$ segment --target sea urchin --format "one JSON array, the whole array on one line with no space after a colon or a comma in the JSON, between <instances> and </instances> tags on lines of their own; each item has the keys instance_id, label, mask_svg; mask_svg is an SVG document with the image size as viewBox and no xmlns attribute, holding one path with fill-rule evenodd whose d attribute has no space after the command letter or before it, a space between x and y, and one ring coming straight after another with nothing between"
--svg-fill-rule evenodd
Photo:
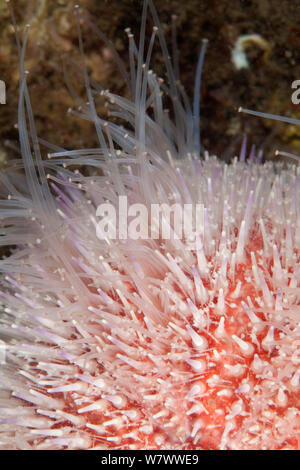
<instances>
[{"instance_id":1,"label":"sea urchin","mask_svg":"<svg viewBox=\"0 0 300 470\"><path fill-rule=\"evenodd\" d=\"M54 147L49 161L42 160L23 66L27 35L20 50L21 75L18 120L22 163L0 175L3 198L1 202L1 245L16 247L0 262L2 311L0 319L0 333L5 354L0 370L0 447L6 449L299 449L300 429L299 387L300 383L300 253L300 176L298 166L288 163L262 163L254 148L247 159L245 141L239 159L234 158L229 165L201 150L199 134L199 88L205 44L202 49L197 72L194 105L192 109L172 66L153 2L144 1L140 41L137 48L130 32L130 77L126 77L131 91L131 101L91 84L83 63L88 102L81 107L81 117L94 123L100 147L70 151ZM151 204L191 204L200 207L200 223L194 236L176 237L174 223L166 213L158 215L173 236L163 238L158 228L156 238L97 237L97 207L110 203L117 210L120 196L126 197L130 203L150 208ZM163 83L150 68L151 49L157 35L165 61L168 80ZM124 127L102 119L96 113L94 95L100 92L110 103L111 112L128 124ZM148 49L144 51L146 15L149 7L155 24ZM97 168L99 173L80 172L80 166ZM166 100L172 108L168 114L165 109ZM83 45L79 28L80 48L83 56Z\"/></svg>"}]
</instances>

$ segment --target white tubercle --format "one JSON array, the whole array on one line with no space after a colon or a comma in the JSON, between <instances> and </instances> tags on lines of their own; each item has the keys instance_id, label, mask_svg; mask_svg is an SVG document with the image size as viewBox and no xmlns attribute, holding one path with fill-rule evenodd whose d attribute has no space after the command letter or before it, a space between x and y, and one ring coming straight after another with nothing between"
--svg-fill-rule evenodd
<instances>
[{"instance_id":1,"label":"white tubercle","mask_svg":"<svg viewBox=\"0 0 300 470\"><path fill-rule=\"evenodd\" d=\"M192 327L188 326L187 325L186 329L192 340L195 347L200 350L204 350L208 347L208 343L205 337L196 333L194 329Z\"/></svg>"},{"instance_id":2,"label":"white tubercle","mask_svg":"<svg viewBox=\"0 0 300 470\"><path fill-rule=\"evenodd\" d=\"M247 357L251 357L253 355L254 351L254 346L250 343L246 341L242 340L242 339L235 335L232 335L232 338L239 347L240 350L243 355Z\"/></svg>"}]
</instances>

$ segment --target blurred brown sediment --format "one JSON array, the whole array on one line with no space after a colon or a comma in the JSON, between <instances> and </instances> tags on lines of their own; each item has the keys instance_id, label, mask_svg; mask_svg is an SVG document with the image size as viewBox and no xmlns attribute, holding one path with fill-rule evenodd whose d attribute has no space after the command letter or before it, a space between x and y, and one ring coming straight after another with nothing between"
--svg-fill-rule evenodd
<instances>
[{"instance_id":1,"label":"blurred brown sediment","mask_svg":"<svg viewBox=\"0 0 300 470\"><path fill-rule=\"evenodd\" d=\"M276 148L300 153L300 126L287 125L242 115L237 112L239 106L292 117L300 119L300 106L292 103L292 82L300 77L300 28L297 21L300 17L300 3L287 0L185 0L156 0L155 4L171 51L172 33L172 15L176 15L177 39L181 78L183 84L192 99L195 71L202 38L207 37L209 41L204 67L201 101L201 124L202 142L209 151L224 156L232 143L235 152L245 131L253 143L265 146L267 156L272 157ZM28 84L39 137L66 149L97 146L93 125L67 113L68 108L74 106L74 101L67 88L62 65L64 61L72 83L81 97L86 100L83 80L68 64L69 58L80 66L77 29L73 9L75 3L79 3L84 12L110 39L126 64L128 60L128 41L124 29L129 26L138 40L142 0L82 0L78 2L63 0L11 0L21 36L24 32L24 26L30 22L30 28L25 67L29 70ZM7 3L0 0L0 79L6 83L6 104L0 104L0 159L1 165L15 154L18 144L18 134L15 126L17 115L19 67L14 34ZM127 90L109 48L83 23L83 36L87 65L90 77L115 93L126 94ZM267 55L254 41L244 45L249 67L238 70L231 58L231 52L239 37L250 34L260 35L271 50ZM160 75L164 75L163 58L158 45L153 52L152 68ZM97 111L104 116L106 111L100 99ZM150 35L153 22L149 15L148 30Z\"/></svg>"}]
</instances>

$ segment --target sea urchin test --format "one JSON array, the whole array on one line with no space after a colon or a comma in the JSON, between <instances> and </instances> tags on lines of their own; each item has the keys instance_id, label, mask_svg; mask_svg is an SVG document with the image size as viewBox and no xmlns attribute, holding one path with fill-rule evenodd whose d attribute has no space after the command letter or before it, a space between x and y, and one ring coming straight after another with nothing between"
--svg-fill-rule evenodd
<instances>
[{"instance_id":1,"label":"sea urchin test","mask_svg":"<svg viewBox=\"0 0 300 470\"><path fill-rule=\"evenodd\" d=\"M190 105L171 62L156 10L150 0L144 2L138 47L129 31L130 74L121 67L131 93L130 100L116 95L90 82L83 60L82 70L89 104L81 103L80 115L95 126L99 147L71 151L52 146L51 159L42 160L23 66L27 35L20 49L20 82L18 122L23 173L12 168L1 174L1 223L1 245L12 247L9 255L1 260L1 292L0 445L4 449L299 449L300 427L300 285L299 245L300 241L300 178L298 166L291 163L262 162L254 147L247 156L245 141L239 159L233 158L230 165L203 151L199 134L199 94L205 43L202 48L196 74L194 103ZM193 237L151 237L145 239L97 238L97 208L106 202L118 208L119 197L125 196L133 204L200 205L202 221ZM107 98L112 113L128 123L122 127L97 116L94 95L100 93ZM163 81L149 68L153 41L159 41L166 66L167 79ZM154 22L153 32L145 51L145 30L148 11ZM83 42L78 20L79 46L84 60ZM160 214L173 233L173 221ZM99 173L84 171L89 167L99 169ZM165 108L166 100L170 108L169 114Z\"/></svg>"}]
</instances>

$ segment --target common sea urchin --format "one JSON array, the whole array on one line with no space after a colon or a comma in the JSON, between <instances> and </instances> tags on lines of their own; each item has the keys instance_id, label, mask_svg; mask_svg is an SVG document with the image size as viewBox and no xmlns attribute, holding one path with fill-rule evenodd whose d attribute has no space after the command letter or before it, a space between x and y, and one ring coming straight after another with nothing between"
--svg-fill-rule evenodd
<instances>
[{"instance_id":1,"label":"common sea urchin","mask_svg":"<svg viewBox=\"0 0 300 470\"><path fill-rule=\"evenodd\" d=\"M299 169L294 164L269 162L262 164L254 148L247 159L245 141L239 158L227 164L200 150L198 105L203 47L197 72L194 105L192 109L172 67L164 37L153 3L144 1L140 41L138 48L130 34L130 100L102 90L111 105L111 112L127 123L127 128L97 117L93 96L101 90L90 82L83 64L88 102L81 110L82 117L94 123L100 148L68 151L54 147L50 161L42 161L23 66L26 38L20 52L21 73L18 124L25 177L16 168L0 175L3 193L9 196L1 201L1 245L17 246L0 264L2 279L0 331L5 353L0 372L1 448L28 449L268 449L299 448L300 410L299 402L300 368L299 286L300 202ZM96 233L98 206L108 202L117 208L119 196L126 196L131 204L199 204L202 220L195 237L162 237L158 229L156 237L145 239L100 239ZM162 82L149 68L152 46L157 34L166 64L168 83ZM155 24L148 50L144 51L146 16L149 7ZM79 172L78 165L100 169L99 175ZM174 236L174 223L163 213L161 217ZM164 111L165 98L172 107L170 114ZM84 52L79 28L80 49Z\"/></svg>"}]
</instances>

